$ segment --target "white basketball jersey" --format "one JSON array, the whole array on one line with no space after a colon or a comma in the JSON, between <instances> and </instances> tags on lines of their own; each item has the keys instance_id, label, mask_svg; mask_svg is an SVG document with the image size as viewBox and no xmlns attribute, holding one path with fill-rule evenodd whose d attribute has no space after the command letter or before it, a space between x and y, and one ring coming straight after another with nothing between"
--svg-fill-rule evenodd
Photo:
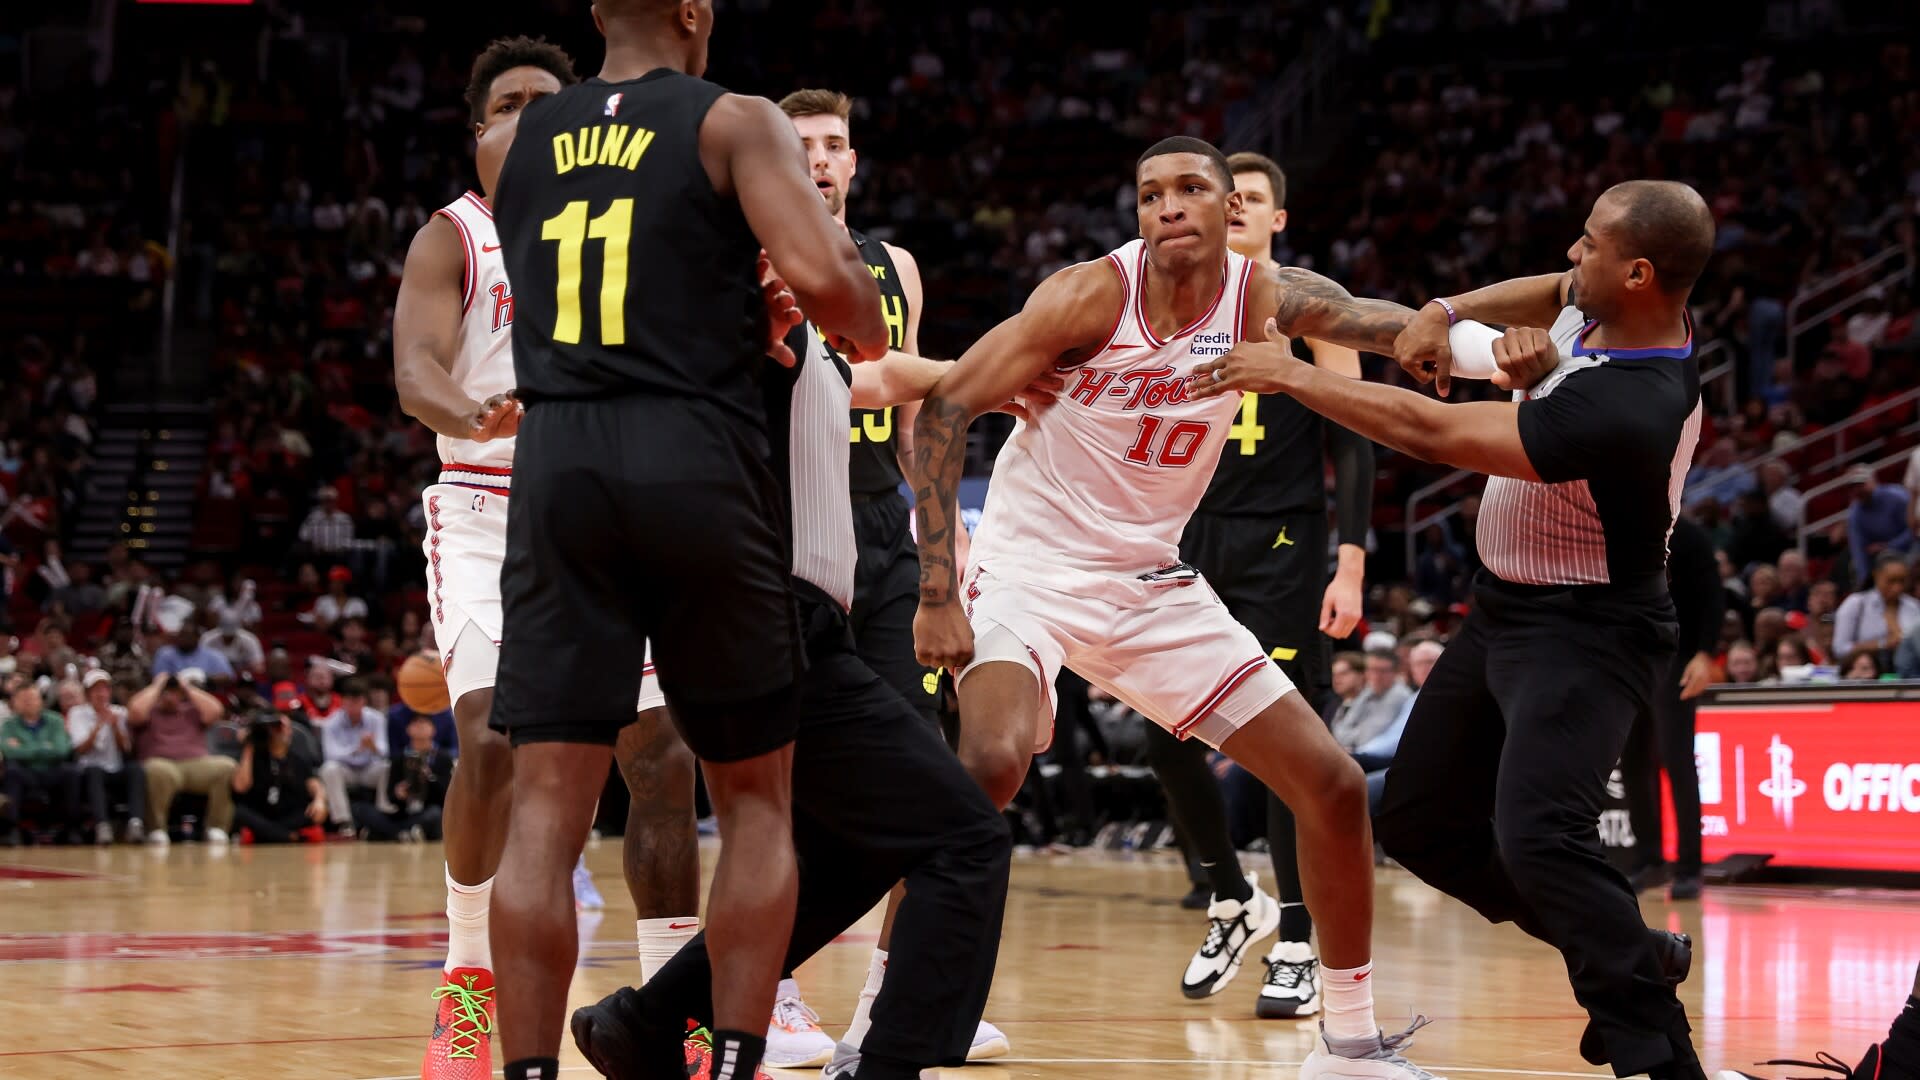
<instances>
[{"instance_id":1,"label":"white basketball jersey","mask_svg":"<svg viewBox=\"0 0 1920 1080\"><path fill-rule=\"evenodd\" d=\"M515 388L515 378L511 348L513 301L491 210L479 195L470 191L436 212L452 221L464 245L463 311L451 376L477 403ZM435 440L443 466L477 466L487 470L511 469L515 440L508 438L479 443L440 436Z\"/></svg>"},{"instance_id":2,"label":"white basketball jersey","mask_svg":"<svg viewBox=\"0 0 1920 1080\"><path fill-rule=\"evenodd\" d=\"M1178 544L1187 521L1208 486L1239 407L1237 393L1196 400L1187 397L1196 366L1226 354L1238 341L1252 265L1240 255L1228 253L1221 291L1203 316L1165 341L1155 336L1146 316L1144 294L1148 255L1144 240L1135 240L1107 256L1125 284L1125 298L1106 346L1083 365L1059 367L1067 383L1056 404L1032 423L1020 422L996 459L983 518L972 540L972 563L998 576L1068 591L1097 587L1100 578L1135 577L1179 563Z\"/></svg>"}]
</instances>

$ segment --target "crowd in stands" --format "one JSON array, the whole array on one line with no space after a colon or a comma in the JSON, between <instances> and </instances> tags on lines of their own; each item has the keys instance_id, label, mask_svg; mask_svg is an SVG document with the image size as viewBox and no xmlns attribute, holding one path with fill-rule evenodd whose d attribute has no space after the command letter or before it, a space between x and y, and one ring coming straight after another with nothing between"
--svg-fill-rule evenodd
<instances>
[{"instance_id":1,"label":"crowd in stands","mask_svg":"<svg viewBox=\"0 0 1920 1080\"><path fill-rule=\"evenodd\" d=\"M416 22L350 9L308 12L313 49L285 35L264 62L252 47L118 85L31 95L0 85L0 157L15 193L0 210L0 280L15 297L0 342L0 615L19 637L0 636L3 835L286 837L432 835L453 752L449 717L421 717L391 699L398 664L436 645L425 617L422 489L438 472L430 434L399 411L391 386L390 317L406 245L430 212L473 184L462 87L484 32L459 5L423 2ZM1595 194L1632 175L1688 178L1709 195L1721 249L1696 295L1696 342L1724 342L1732 383L1714 385L1688 508L1719 546L1729 609L1716 671L1729 683L1920 674L1920 608L1911 579L1920 514L1920 464L1853 482L1845 519L1800 545L1807 505L1791 445L1920 383L1914 283L1896 284L1807 332L1788 361L1786 307L1802 286L1914 241L1911 220L1920 199L1920 95L1908 40L1721 44L1650 60L1626 41L1645 26L1561 4L1254 4L1194 14L1128 2L1091 21L1066 6L973 5L898 20L877 0L801 5L749 1L727 8L715 46L716 78L763 93L823 83L855 94L854 142L863 154L849 220L915 251L926 277L925 351L954 356L1052 270L1119 245L1135 230L1129 166L1140 147L1163 135L1234 131L1298 55L1338 44L1354 86L1312 168L1300 171L1279 256L1320 268L1358 292L1414 303L1500 277L1557 269ZM108 370L155 339L159 286L169 280L211 412L192 561L165 575L122 546L93 563L64 556ZM1474 498L1421 535L1411 567L1376 541L1367 631L1341 646L1327 719L1369 771L1469 598L1478 506ZM1506 64L1435 63L1446 33L1519 34L1533 50ZM1377 491L1382 533L1431 469L1387 453ZM166 251L161 164L185 154L185 205L178 245ZM1607 80L1570 85L1541 49L1615 56ZM71 296L106 317L63 333L25 308ZM555 34L589 70L597 50L581 4ZM1910 402L1885 409L1874 436L1912 441ZM159 130L165 153L151 159L116 151ZM1008 422L994 417L970 464L981 468ZM1371 360L1372 378L1402 379L1394 366Z\"/></svg>"}]
</instances>

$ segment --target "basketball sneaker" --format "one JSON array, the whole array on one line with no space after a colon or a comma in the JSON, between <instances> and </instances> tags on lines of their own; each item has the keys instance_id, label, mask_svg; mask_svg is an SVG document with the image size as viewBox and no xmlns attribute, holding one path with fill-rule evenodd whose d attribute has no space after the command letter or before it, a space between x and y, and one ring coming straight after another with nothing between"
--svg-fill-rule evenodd
<instances>
[{"instance_id":1,"label":"basketball sneaker","mask_svg":"<svg viewBox=\"0 0 1920 1080\"><path fill-rule=\"evenodd\" d=\"M1256 1004L1256 1015L1263 1019L1291 1019L1308 1017L1318 1012L1320 1004L1318 962L1308 942L1276 941L1264 959L1266 972Z\"/></svg>"},{"instance_id":2,"label":"basketball sneaker","mask_svg":"<svg viewBox=\"0 0 1920 1080\"><path fill-rule=\"evenodd\" d=\"M796 980L783 978L778 985L777 995L768 1030L764 1062L768 1067L789 1068L809 1068L828 1064L834 1056L836 1042L820 1028L818 1014L803 1002Z\"/></svg>"},{"instance_id":3,"label":"basketball sneaker","mask_svg":"<svg viewBox=\"0 0 1920 1080\"><path fill-rule=\"evenodd\" d=\"M1652 939L1666 986L1676 988L1682 984L1690 974L1692 959L1692 944L1690 935L1649 928L1647 932ZM1590 1021L1584 1030L1579 1045L1579 1051L1585 1061L1597 1065L1609 1064L1605 1042L1597 1027Z\"/></svg>"},{"instance_id":4,"label":"basketball sneaker","mask_svg":"<svg viewBox=\"0 0 1920 1080\"><path fill-rule=\"evenodd\" d=\"M983 1020L978 1025L966 1058L969 1063L1001 1057L1010 1052L1010 1041L996 1026ZM849 1080L856 1075L861 1059L861 1049L845 1042L837 1042L833 1048L831 1059L822 1072L823 1080ZM920 1074L929 1080L938 1076L938 1070L926 1069Z\"/></svg>"},{"instance_id":5,"label":"basketball sneaker","mask_svg":"<svg viewBox=\"0 0 1920 1080\"><path fill-rule=\"evenodd\" d=\"M687 1077L691 1080L712 1080L712 1035L708 1027L694 1026L689 1022L690 1029L684 1043ZM773 1080L762 1068L756 1068L753 1080Z\"/></svg>"},{"instance_id":6,"label":"basketball sneaker","mask_svg":"<svg viewBox=\"0 0 1920 1080\"><path fill-rule=\"evenodd\" d=\"M572 886L577 910L600 910L606 908L605 900L595 885L591 874L586 867L583 856L574 869L572 875Z\"/></svg>"},{"instance_id":7,"label":"basketball sneaker","mask_svg":"<svg viewBox=\"0 0 1920 1080\"><path fill-rule=\"evenodd\" d=\"M1883 1067L1882 1044L1871 1044L1858 1065L1850 1067L1833 1055L1824 1051L1817 1053L1815 1060L1774 1059L1758 1063L1762 1065L1773 1065L1820 1070L1844 1080L1890 1080L1898 1072ZM1722 1070L1715 1074L1715 1080L1768 1080L1755 1074L1732 1070ZM1832 1080L1827 1076L1787 1078L1789 1080Z\"/></svg>"},{"instance_id":8,"label":"basketball sneaker","mask_svg":"<svg viewBox=\"0 0 1920 1080\"><path fill-rule=\"evenodd\" d=\"M421 1070L422 1080L488 1080L492 1074L490 1041L494 1023L494 982L492 972L483 968L457 968L445 974L443 984L431 994L439 1004L431 1039L423 1059Z\"/></svg>"},{"instance_id":9,"label":"basketball sneaker","mask_svg":"<svg viewBox=\"0 0 1920 1080\"><path fill-rule=\"evenodd\" d=\"M1419 1015L1405 1031L1390 1037L1381 1031L1370 1037L1358 1039L1329 1038L1322 1023L1311 1050L1300 1068L1300 1080L1445 1080L1409 1061L1401 1052L1413 1042L1412 1035L1431 1021Z\"/></svg>"},{"instance_id":10,"label":"basketball sneaker","mask_svg":"<svg viewBox=\"0 0 1920 1080\"><path fill-rule=\"evenodd\" d=\"M974 1037L968 1051L966 1060L970 1062L988 1060L1004 1056L1010 1052L1010 1043L1006 1035L994 1025L982 1019L977 1027Z\"/></svg>"},{"instance_id":11,"label":"basketball sneaker","mask_svg":"<svg viewBox=\"0 0 1920 1080\"><path fill-rule=\"evenodd\" d=\"M1210 926L1205 940L1190 962L1182 978L1182 992L1188 999L1201 999L1220 993L1236 976L1251 945L1277 932L1281 916L1280 905L1258 887L1256 875L1249 873L1246 878L1253 889L1253 897L1246 902L1216 898L1207 909Z\"/></svg>"}]
</instances>

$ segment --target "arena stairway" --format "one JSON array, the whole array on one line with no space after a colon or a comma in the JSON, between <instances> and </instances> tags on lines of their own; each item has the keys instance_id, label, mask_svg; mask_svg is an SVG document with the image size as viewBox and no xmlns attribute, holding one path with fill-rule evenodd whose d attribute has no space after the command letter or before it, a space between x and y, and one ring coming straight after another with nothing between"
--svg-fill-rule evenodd
<instances>
[{"instance_id":1,"label":"arena stairway","mask_svg":"<svg viewBox=\"0 0 1920 1080\"><path fill-rule=\"evenodd\" d=\"M112 543L124 540L133 555L158 569L173 571L185 562L193 529L197 489L205 466L211 411L207 404L166 404L147 401L120 401L106 405L101 412L83 499L69 541L71 558L98 563Z\"/></svg>"}]
</instances>

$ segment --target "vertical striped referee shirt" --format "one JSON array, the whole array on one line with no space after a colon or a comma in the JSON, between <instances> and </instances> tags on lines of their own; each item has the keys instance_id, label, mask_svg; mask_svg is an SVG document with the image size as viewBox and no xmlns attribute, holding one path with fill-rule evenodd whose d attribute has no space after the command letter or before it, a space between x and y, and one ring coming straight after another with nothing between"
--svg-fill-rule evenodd
<instances>
[{"instance_id":1,"label":"vertical striped referee shirt","mask_svg":"<svg viewBox=\"0 0 1920 1080\"><path fill-rule=\"evenodd\" d=\"M1482 504L1477 550L1486 569L1504 581L1531 585L1634 585L1664 578L1668 539L1700 428L1699 381L1691 330L1684 346L1600 351L1584 345L1595 324L1574 306L1564 308L1550 330L1561 364L1534 388L1516 392L1521 440L1540 483L1496 476L1488 481Z\"/></svg>"},{"instance_id":2,"label":"vertical striped referee shirt","mask_svg":"<svg viewBox=\"0 0 1920 1080\"><path fill-rule=\"evenodd\" d=\"M858 548L852 521L847 418L851 402L851 371L846 362L826 347L812 323L801 322L785 338L799 362L790 370L767 362L764 385L775 473L784 476L792 515L792 574L825 592L845 610L851 608Z\"/></svg>"}]
</instances>

